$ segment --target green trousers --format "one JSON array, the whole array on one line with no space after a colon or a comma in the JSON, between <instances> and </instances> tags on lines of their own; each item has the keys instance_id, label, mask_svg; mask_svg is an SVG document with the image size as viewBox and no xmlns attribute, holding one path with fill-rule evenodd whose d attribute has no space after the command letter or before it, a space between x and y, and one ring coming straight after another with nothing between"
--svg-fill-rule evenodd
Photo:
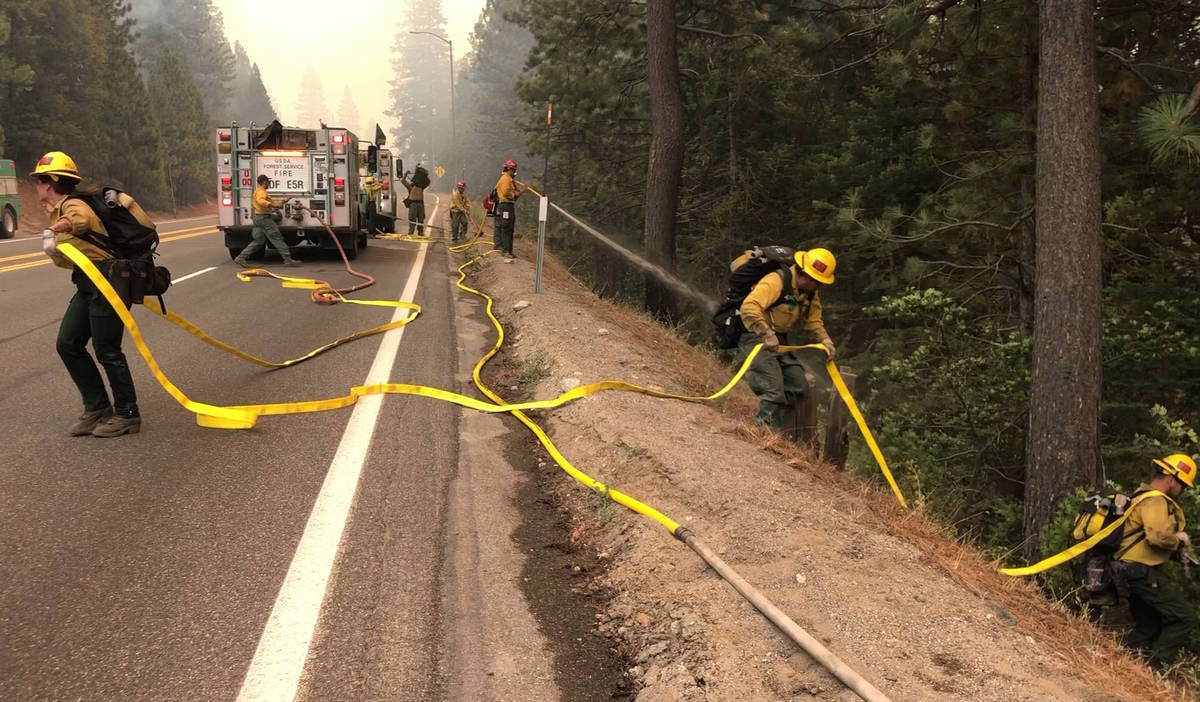
<instances>
[{"instance_id":1,"label":"green trousers","mask_svg":"<svg viewBox=\"0 0 1200 702\"><path fill-rule=\"evenodd\" d=\"M759 407L755 419L756 423L777 430L782 428L792 416L794 407L802 400L808 388L805 370L796 352L778 353L763 349L754 359L747 371L745 379L751 389L759 397ZM761 337L753 333L745 333L739 338L737 359L739 364L743 362L753 346L761 342Z\"/></svg>"},{"instance_id":2,"label":"green trousers","mask_svg":"<svg viewBox=\"0 0 1200 702\"><path fill-rule=\"evenodd\" d=\"M265 247L267 239L280 254L285 261L291 258L289 248L280 231L277 224L269 214L254 214L253 219L252 242L244 248L238 257L244 260Z\"/></svg>"},{"instance_id":3,"label":"green trousers","mask_svg":"<svg viewBox=\"0 0 1200 702\"><path fill-rule=\"evenodd\" d=\"M497 204L496 213L494 224L494 248L498 249L511 255L513 253L515 226L515 203L508 202Z\"/></svg>"},{"instance_id":4,"label":"green trousers","mask_svg":"<svg viewBox=\"0 0 1200 702\"><path fill-rule=\"evenodd\" d=\"M57 351L81 395L85 412L104 410L111 405L118 416L131 417L139 415L135 388L126 358L121 347L125 327L116 312L89 280L75 271L76 291L69 303L60 325L56 343ZM104 369L112 389L112 402L96 364L86 348L90 340L97 359Z\"/></svg>"},{"instance_id":5,"label":"green trousers","mask_svg":"<svg viewBox=\"0 0 1200 702\"><path fill-rule=\"evenodd\" d=\"M409 225L408 230L408 235L423 235L424 231L425 210L424 201L411 201L408 210Z\"/></svg>"},{"instance_id":6,"label":"green trousers","mask_svg":"<svg viewBox=\"0 0 1200 702\"><path fill-rule=\"evenodd\" d=\"M467 234L468 224L468 218L466 212L459 210L451 210L450 213L452 229L452 241L458 241L465 238Z\"/></svg>"},{"instance_id":7,"label":"green trousers","mask_svg":"<svg viewBox=\"0 0 1200 702\"><path fill-rule=\"evenodd\" d=\"M1161 668L1173 662L1181 649L1188 641L1191 633L1198 623L1195 611L1185 596L1172 585L1160 568L1150 568L1143 576L1127 578L1130 609L1135 625L1123 640L1126 646L1143 654L1152 667Z\"/></svg>"}]
</instances>

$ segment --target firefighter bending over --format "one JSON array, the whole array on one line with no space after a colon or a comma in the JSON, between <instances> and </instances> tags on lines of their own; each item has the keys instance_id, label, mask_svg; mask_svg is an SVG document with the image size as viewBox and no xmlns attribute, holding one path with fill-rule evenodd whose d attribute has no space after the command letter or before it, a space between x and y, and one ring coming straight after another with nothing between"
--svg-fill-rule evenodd
<instances>
[{"instance_id":1,"label":"firefighter bending over","mask_svg":"<svg viewBox=\"0 0 1200 702\"><path fill-rule=\"evenodd\" d=\"M825 346L829 357L833 356L834 346L824 326L818 288L834 283L835 256L824 248L815 248L808 251L797 251L794 256L794 263L786 269L766 274L752 289L741 304L740 315L747 331L738 340L739 355L743 361L755 345L761 342L765 346L751 364L745 376L750 387L760 400L754 423L777 430L785 426L794 408L803 398L808 386L805 370L796 352L777 353L778 346L799 343L788 338L790 328L800 322L812 340ZM736 270L750 254L731 262L731 270Z\"/></svg>"}]
</instances>

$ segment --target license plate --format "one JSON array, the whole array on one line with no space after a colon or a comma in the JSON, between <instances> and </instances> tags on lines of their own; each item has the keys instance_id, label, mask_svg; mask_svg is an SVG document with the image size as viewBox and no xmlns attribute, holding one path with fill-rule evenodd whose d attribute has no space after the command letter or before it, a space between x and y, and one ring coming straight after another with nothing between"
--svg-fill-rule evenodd
<instances>
[{"instance_id":1,"label":"license plate","mask_svg":"<svg viewBox=\"0 0 1200 702\"><path fill-rule=\"evenodd\" d=\"M308 192L311 187L311 169L308 156L259 156L254 157L257 175L266 175L270 180L268 190L275 192Z\"/></svg>"}]
</instances>

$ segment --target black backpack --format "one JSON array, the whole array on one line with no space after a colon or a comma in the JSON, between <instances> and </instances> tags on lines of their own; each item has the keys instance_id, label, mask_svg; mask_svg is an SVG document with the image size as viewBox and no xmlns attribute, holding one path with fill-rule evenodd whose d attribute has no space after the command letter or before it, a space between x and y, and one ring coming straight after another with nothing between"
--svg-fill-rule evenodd
<instances>
[{"instance_id":1,"label":"black backpack","mask_svg":"<svg viewBox=\"0 0 1200 702\"><path fill-rule=\"evenodd\" d=\"M170 271L153 263L160 237L155 228L143 225L120 201L121 191L114 188L104 188L92 193L81 193L70 196L87 204L104 226L107 237L90 231L79 236L112 255L113 259L98 266L127 306L143 303L145 295L159 296L159 302L171 283Z\"/></svg>"},{"instance_id":2,"label":"black backpack","mask_svg":"<svg viewBox=\"0 0 1200 702\"><path fill-rule=\"evenodd\" d=\"M794 262L795 249L783 246L764 246L752 248L750 259L731 273L728 282L728 290L712 319L715 328L714 341L718 348L726 349L737 347L739 337L747 331L740 317L740 306L753 287L768 274L778 272L782 279L784 293L792 288L791 266ZM787 302L784 294L775 304Z\"/></svg>"},{"instance_id":3,"label":"black backpack","mask_svg":"<svg viewBox=\"0 0 1200 702\"><path fill-rule=\"evenodd\" d=\"M415 187L423 189L427 188L431 182L428 172L423 166L419 165L415 167L412 180L412 183Z\"/></svg>"}]
</instances>

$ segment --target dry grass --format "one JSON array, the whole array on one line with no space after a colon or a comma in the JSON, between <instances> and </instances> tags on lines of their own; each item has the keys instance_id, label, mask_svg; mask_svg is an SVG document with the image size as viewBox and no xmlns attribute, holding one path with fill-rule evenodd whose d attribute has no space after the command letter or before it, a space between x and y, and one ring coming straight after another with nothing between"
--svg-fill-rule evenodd
<instances>
[{"instance_id":1,"label":"dry grass","mask_svg":"<svg viewBox=\"0 0 1200 702\"><path fill-rule=\"evenodd\" d=\"M578 301L599 312L601 317L630 334L644 346L657 349L661 359L666 362L672 380L688 394L707 395L719 390L730 378L730 369L713 355L699 350L683 339L681 335L640 312L614 302L598 298L552 256L547 255L544 260L544 275L546 280L560 283L558 289ZM716 406L722 411L741 414L754 413L758 403L744 385L740 385Z\"/></svg>"}]
</instances>

